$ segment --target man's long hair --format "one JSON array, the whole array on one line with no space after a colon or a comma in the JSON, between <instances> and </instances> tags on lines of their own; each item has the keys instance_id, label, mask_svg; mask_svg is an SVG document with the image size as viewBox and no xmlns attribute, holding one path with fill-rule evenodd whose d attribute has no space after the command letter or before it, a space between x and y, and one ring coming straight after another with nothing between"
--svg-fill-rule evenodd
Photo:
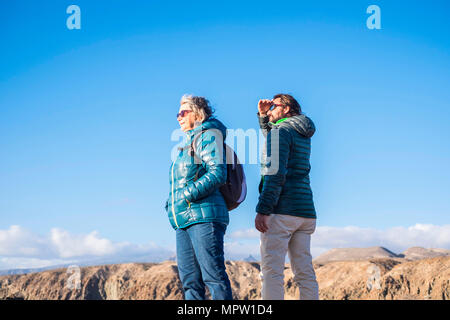
<instances>
[{"instance_id":1,"label":"man's long hair","mask_svg":"<svg viewBox=\"0 0 450 320\"><path fill-rule=\"evenodd\" d=\"M277 94L272 98L275 99L280 98L282 104L290 107L290 111L289 112L291 115L292 116L301 114L301 107L300 105L294 97L288 94Z\"/></svg>"}]
</instances>

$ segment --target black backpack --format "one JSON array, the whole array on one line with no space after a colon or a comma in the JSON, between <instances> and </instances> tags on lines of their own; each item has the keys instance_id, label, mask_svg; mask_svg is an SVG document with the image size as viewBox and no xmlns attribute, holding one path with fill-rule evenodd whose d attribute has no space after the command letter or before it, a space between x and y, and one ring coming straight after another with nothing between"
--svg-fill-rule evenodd
<instances>
[{"instance_id":1,"label":"black backpack","mask_svg":"<svg viewBox=\"0 0 450 320\"><path fill-rule=\"evenodd\" d=\"M219 188L219 189L223 196L227 206L228 212L236 208L245 200L247 191L246 180L243 166L240 162L234 150L225 143L223 143L226 154L227 176L226 183ZM198 158L195 153L196 152L195 147L196 142L201 135L203 133L208 130L203 130L194 137L190 146L190 155L197 159L198 163L201 163L201 159ZM200 167L196 173L194 180L195 181L199 178L198 176L200 169Z\"/></svg>"}]
</instances>

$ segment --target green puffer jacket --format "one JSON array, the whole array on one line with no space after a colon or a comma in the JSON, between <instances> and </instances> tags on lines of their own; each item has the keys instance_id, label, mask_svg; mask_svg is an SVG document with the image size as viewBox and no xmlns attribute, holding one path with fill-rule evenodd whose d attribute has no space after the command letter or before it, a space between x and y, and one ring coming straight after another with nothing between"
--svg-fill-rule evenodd
<instances>
[{"instance_id":1,"label":"green puffer jacket","mask_svg":"<svg viewBox=\"0 0 450 320\"><path fill-rule=\"evenodd\" d=\"M185 147L181 149L177 157L170 167L169 178L170 176L170 186L169 197L166 203L166 209L170 223L175 230L179 228L184 228L196 223L207 222L221 222L227 224L229 223L229 215L225 201L219 189L222 184L226 183L227 171L225 160L225 153L220 151L223 146L223 142L226 137L226 127L218 120L214 118L210 118L197 127L187 132L187 143ZM202 133L200 138L195 140L196 144L195 148L197 157L202 160L196 162L190 153L190 146L194 138L203 130L214 129L206 131Z\"/></svg>"},{"instance_id":2,"label":"green puffer jacket","mask_svg":"<svg viewBox=\"0 0 450 320\"><path fill-rule=\"evenodd\" d=\"M311 168L310 161L311 138L315 131L315 126L311 119L302 114L279 120L276 124L270 123L267 116L263 117L259 117L260 127L265 131L267 136L265 152L263 152L262 169L262 178L260 186L260 192L259 201L256 208L256 212L267 215L274 214L283 214L311 218L316 218L316 213L313 200L313 196L310 184L309 173Z\"/></svg>"}]
</instances>

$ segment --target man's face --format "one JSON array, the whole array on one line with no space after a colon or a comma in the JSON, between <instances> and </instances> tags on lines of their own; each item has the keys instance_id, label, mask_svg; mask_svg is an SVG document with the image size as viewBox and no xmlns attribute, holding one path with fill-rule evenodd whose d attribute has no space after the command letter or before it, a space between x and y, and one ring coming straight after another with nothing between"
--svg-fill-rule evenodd
<instances>
[{"instance_id":1,"label":"man's face","mask_svg":"<svg viewBox=\"0 0 450 320\"><path fill-rule=\"evenodd\" d=\"M281 99L282 98L277 98L273 100L273 105L269 111L268 110L267 114L269 117L269 121L274 123L279 120L285 118L288 113L290 108L282 104Z\"/></svg>"}]
</instances>

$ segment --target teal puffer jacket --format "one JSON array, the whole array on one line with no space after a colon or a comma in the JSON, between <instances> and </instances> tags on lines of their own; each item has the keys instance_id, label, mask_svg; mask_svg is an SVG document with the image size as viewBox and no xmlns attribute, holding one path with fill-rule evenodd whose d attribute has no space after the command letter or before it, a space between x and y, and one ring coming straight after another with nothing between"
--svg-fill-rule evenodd
<instances>
[{"instance_id":1,"label":"teal puffer jacket","mask_svg":"<svg viewBox=\"0 0 450 320\"><path fill-rule=\"evenodd\" d=\"M279 121L275 124L269 123L267 116L259 118L261 128L267 133L266 146L262 162L262 180L260 186L260 192L259 201L256 208L256 212L267 215L274 214L284 214L309 218L316 218L316 214L310 182L309 174L311 169L310 162L311 138L315 132L315 126L311 119L302 114L294 116Z\"/></svg>"},{"instance_id":2,"label":"teal puffer jacket","mask_svg":"<svg viewBox=\"0 0 450 320\"><path fill-rule=\"evenodd\" d=\"M225 154L222 150L224 141L226 137L226 128L218 119L210 118L197 127L187 132L187 143L185 147L180 149L178 156L172 164L169 171L170 183L169 197L166 203L166 209L170 223L174 229L183 228L196 223L207 222L216 222L229 223L229 215L225 201L219 189L222 184L226 183L227 171L225 160ZM197 159L201 159L201 163L190 154L190 146L194 138L202 131L210 129L202 133L200 138L195 140L195 147Z\"/></svg>"}]
</instances>

